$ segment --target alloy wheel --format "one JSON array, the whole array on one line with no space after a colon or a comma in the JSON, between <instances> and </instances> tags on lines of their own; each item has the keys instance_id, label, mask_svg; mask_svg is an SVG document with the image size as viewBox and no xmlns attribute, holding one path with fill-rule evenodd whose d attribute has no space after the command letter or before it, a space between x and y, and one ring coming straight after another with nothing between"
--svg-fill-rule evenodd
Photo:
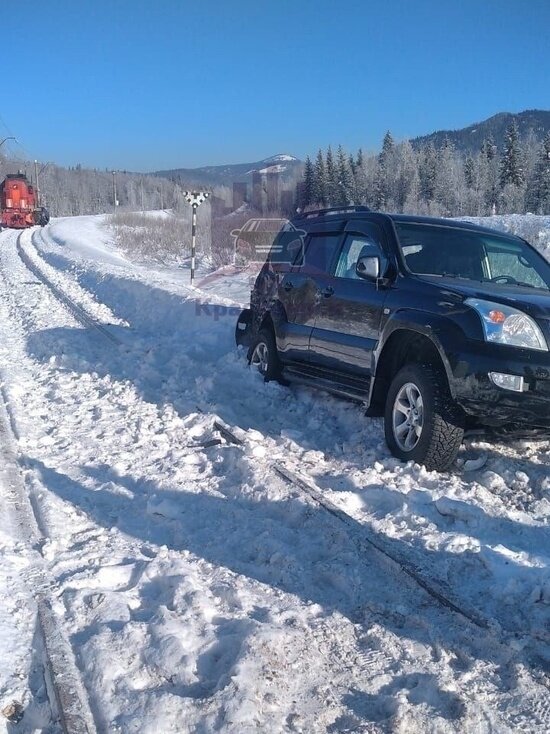
<instances>
[{"instance_id":1,"label":"alloy wheel","mask_svg":"<svg viewBox=\"0 0 550 734\"><path fill-rule=\"evenodd\" d=\"M420 391L414 383L408 382L402 386L397 395L394 404L392 414L392 419L393 433L397 444L400 449L407 452L411 451L416 447L421 436L424 423L424 408L422 396Z\"/></svg>"},{"instance_id":2,"label":"alloy wheel","mask_svg":"<svg viewBox=\"0 0 550 734\"><path fill-rule=\"evenodd\" d=\"M261 374L267 374L269 363L269 353L268 346L263 342L259 342L255 347L250 360L251 365L255 366Z\"/></svg>"}]
</instances>

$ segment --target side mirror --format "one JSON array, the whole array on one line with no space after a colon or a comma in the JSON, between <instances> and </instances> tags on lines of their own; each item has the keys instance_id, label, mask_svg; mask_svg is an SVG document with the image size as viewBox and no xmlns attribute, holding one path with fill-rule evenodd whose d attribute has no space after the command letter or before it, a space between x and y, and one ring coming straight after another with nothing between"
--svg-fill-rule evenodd
<instances>
[{"instance_id":1,"label":"side mirror","mask_svg":"<svg viewBox=\"0 0 550 734\"><path fill-rule=\"evenodd\" d=\"M362 279L376 281L380 276L380 258L377 256L363 256L358 259L356 266L356 275Z\"/></svg>"}]
</instances>

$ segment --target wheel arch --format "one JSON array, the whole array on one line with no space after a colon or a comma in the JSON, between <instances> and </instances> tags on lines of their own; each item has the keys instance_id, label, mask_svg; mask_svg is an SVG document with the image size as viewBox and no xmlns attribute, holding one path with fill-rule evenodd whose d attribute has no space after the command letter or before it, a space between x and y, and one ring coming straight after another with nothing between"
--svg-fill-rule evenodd
<instances>
[{"instance_id":1,"label":"wheel arch","mask_svg":"<svg viewBox=\"0 0 550 734\"><path fill-rule=\"evenodd\" d=\"M410 363L420 364L424 363L431 364L444 372L451 394L454 399L452 370L442 345L431 327L416 323L395 323L385 332L384 339L380 341L379 348L375 354L375 364L374 379L371 384L369 405L372 412L377 412L382 409L389 386L393 378L402 367Z\"/></svg>"},{"instance_id":2,"label":"wheel arch","mask_svg":"<svg viewBox=\"0 0 550 734\"><path fill-rule=\"evenodd\" d=\"M266 312L263 316L259 324L258 328L258 332L264 329L270 329L275 337L276 334L274 322L270 312Z\"/></svg>"}]
</instances>

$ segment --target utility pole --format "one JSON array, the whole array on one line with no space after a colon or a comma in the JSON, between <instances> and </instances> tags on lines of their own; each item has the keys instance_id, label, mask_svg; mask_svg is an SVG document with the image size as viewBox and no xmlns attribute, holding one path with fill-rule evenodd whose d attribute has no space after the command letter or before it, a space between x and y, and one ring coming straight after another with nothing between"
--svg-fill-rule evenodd
<instances>
[{"instance_id":1,"label":"utility pole","mask_svg":"<svg viewBox=\"0 0 550 734\"><path fill-rule=\"evenodd\" d=\"M116 214L116 208L118 204L117 197L116 171L114 170L112 171L113 181L113 214Z\"/></svg>"},{"instance_id":2,"label":"utility pole","mask_svg":"<svg viewBox=\"0 0 550 734\"><path fill-rule=\"evenodd\" d=\"M35 159L34 163L35 171L35 182L36 200L36 204L39 208L40 204L40 192L38 178L38 163L36 159Z\"/></svg>"},{"instance_id":3,"label":"utility pole","mask_svg":"<svg viewBox=\"0 0 550 734\"><path fill-rule=\"evenodd\" d=\"M190 283L193 284L195 271L196 243L197 207L204 202L209 195L209 192L192 192L186 191L184 193L186 201L192 206L192 236Z\"/></svg>"}]
</instances>

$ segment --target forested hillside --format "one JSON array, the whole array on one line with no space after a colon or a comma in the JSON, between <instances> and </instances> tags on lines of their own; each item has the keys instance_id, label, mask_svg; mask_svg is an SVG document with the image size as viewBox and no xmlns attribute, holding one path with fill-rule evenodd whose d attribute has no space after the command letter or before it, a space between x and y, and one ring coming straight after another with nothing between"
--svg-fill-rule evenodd
<instances>
[{"instance_id":1,"label":"forested hillside","mask_svg":"<svg viewBox=\"0 0 550 734\"><path fill-rule=\"evenodd\" d=\"M379 155L366 157L360 149L356 155L346 153L340 145L336 153L330 147L325 151L320 150L314 160L307 158L298 198L301 209L356 204L366 204L374 209L441 216L484 216L497 213L528 212L540 214L550 213L550 132L541 140L534 131L521 138L516 121L512 121L505 134L503 146L498 146L492 137L485 138L476 153L463 153L446 137L440 146L430 142L414 146L410 141L396 143L389 131L385 136Z\"/></svg>"},{"instance_id":2,"label":"forested hillside","mask_svg":"<svg viewBox=\"0 0 550 734\"><path fill-rule=\"evenodd\" d=\"M441 147L447 138L460 152L474 154L480 150L485 140L492 139L497 147L502 148L505 142L506 131L515 120L520 138L525 139L534 134L536 138L541 139L550 131L550 111L540 110L528 110L518 113L501 112L483 121L478 122L461 129L436 131L428 135L418 137L411 140L413 147L418 148L431 143L437 147Z\"/></svg>"}]
</instances>

